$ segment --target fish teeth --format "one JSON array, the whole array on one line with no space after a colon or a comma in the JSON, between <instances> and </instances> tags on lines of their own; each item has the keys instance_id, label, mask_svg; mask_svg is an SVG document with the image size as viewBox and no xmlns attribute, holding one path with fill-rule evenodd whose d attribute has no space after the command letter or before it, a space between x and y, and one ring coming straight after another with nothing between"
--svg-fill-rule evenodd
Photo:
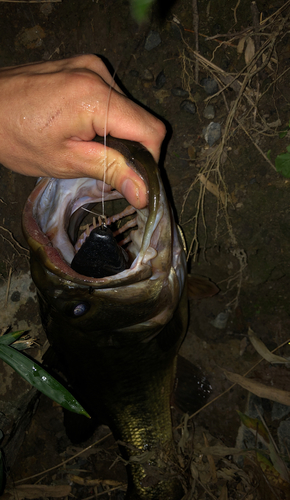
<instances>
[{"instance_id":1,"label":"fish teeth","mask_svg":"<svg viewBox=\"0 0 290 500\"><path fill-rule=\"evenodd\" d=\"M86 239L90 234L93 229L99 226L103 225L110 226L114 222L120 221L124 217L134 214L137 210L129 204L123 211L118 214L113 215L109 217L100 215L94 216L92 224L87 224L83 226L80 226L80 230L84 232L81 235L78 239L74 247L76 252L78 251ZM137 217L134 218L128 221L122 226L113 233L114 237L126 231L127 229L132 228L137 225ZM121 247L122 246L132 240L129 234L126 238L119 243ZM91 213L95 213L89 210L85 210Z\"/></svg>"}]
</instances>

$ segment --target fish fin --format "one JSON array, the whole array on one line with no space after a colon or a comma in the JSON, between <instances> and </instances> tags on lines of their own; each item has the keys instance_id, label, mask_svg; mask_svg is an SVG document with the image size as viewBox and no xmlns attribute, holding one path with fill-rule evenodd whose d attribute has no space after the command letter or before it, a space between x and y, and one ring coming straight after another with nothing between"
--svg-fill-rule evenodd
<instances>
[{"instance_id":1,"label":"fish fin","mask_svg":"<svg viewBox=\"0 0 290 500\"><path fill-rule=\"evenodd\" d=\"M204 405L212 390L211 386L202 372L202 370L183 357L178 354L177 361L176 374L174 388L171 399L171 404L175 409L181 413L187 413L190 415L194 413Z\"/></svg>"},{"instance_id":2,"label":"fish fin","mask_svg":"<svg viewBox=\"0 0 290 500\"><path fill-rule=\"evenodd\" d=\"M216 294L219 292L219 288L211 281L207 278L203 276L188 274L188 298L200 299L214 296Z\"/></svg>"}]
</instances>

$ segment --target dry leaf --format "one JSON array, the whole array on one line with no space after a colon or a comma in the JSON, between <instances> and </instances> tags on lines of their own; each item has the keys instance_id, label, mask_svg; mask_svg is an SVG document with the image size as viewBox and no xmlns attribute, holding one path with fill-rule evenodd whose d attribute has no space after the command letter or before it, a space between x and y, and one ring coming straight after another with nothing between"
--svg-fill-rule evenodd
<instances>
[{"instance_id":1,"label":"dry leaf","mask_svg":"<svg viewBox=\"0 0 290 500\"><path fill-rule=\"evenodd\" d=\"M237 50L238 54L242 54L243 50L244 50L244 46L246 38L247 37L242 37L242 39L241 37L237 46Z\"/></svg>"},{"instance_id":2,"label":"dry leaf","mask_svg":"<svg viewBox=\"0 0 290 500\"><path fill-rule=\"evenodd\" d=\"M121 486L123 486L123 483L119 481L108 479L88 479L80 477L80 476L69 474L68 476L69 480L83 486L96 486L101 484L103 487L103 485L116 487Z\"/></svg>"},{"instance_id":3,"label":"dry leaf","mask_svg":"<svg viewBox=\"0 0 290 500\"><path fill-rule=\"evenodd\" d=\"M285 405L290 406L290 392L278 389L273 387L269 387L265 385L255 381L236 374L223 369L223 373L224 372L228 380L241 386L259 397L269 399Z\"/></svg>"},{"instance_id":4,"label":"dry leaf","mask_svg":"<svg viewBox=\"0 0 290 500\"><path fill-rule=\"evenodd\" d=\"M198 176L198 178L202 184L206 187L206 189L222 201L223 204L225 204L225 194L223 191L219 190L218 186L207 179L204 174L202 174Z\"/></svg>"},{"instance_id":5,"label":"dry leaf","mask_svg":"<svg viewBox=\"0 0 290 500\"><path fill-rule=\"evenodd\" d=\"M247 45L245 51L245 61L247 65L250 63L253 58L255 54L255 47L253 39L250 36L247 40Z\"/></svg>"},{"instance_id":6,"label":"dry leaf","mask_svg":"<svg viewBox=\"0 0 290 500\"><path fill-rule=\"evenodd\" d=\"M211 477L212 482L215 483L217 482L217 473L215 463L212 455L206 453L208 461L210 467ZM210 448L209 447L209 442L204 432L203 435L203 436L206 449Z\"/></svg>"},{"instance_id":7,"label":"dry leaf","mask_svg":"<svg viewBox=\"0 0 290 500\"><path fill-rule=\"evenodd\" d=\"M229 447L221 445L214 445L216 446L202 447L198 451L202 454L209 455L213 455L219 457L223 457L231 455L238 455L243 454L247 451L245 450L240 450L237 448Z\"/></svg>"},{"instance_id":8,"label":"dry leaf","mask_svg":"<svg viewBox=\"0 0 290 500\"><path fill-rule=\"evenodd\" d=\"M189 274L187 284L188 282L188 294L189 298L200 299L208 297L211 297L215 295L219 292L219 288L212 282L206 277L197 275Z\"/></svg>"},{"instance_id":9,"label":"dry leaf","mask_svg":"<svg viewBox=\"0 0 290 500\"><path fill-rule=\"evenodd\" d=\"M289 363L289 362L290 361L285 358L276 355L270 352L263 342L258 338L252 330L250 327L248 330L248 335L251 342L253 346L260 355L266 360L271 363L278 363L282 364Z\"/></svg>"},{"instance_id":10,"label":"dry leaf","mask_svg":"<svg viewBox=\"0 0 290 500\"><path fill-rule=\"evenodd\" d=\"M12 488L8 488L4 493L10 495L10 499L14 498L15 500L32 499L37 499L45 497L55 498L59 498L68 496L71 492L71 486L67 485L55 485L51 486L45 485L20 485Z\"/></svg>"},{"instance_id":11,"label":"dry leaf","mask_svg":"<svg viewBox=\"0 0 290 500\"><path fill-rule=\"evenodd\" d=\"M223 485L220 496L219 495L219 500L228 500L228 494L227 485Z\"/></svg>"},{"instance_id":12,"label":"dry leaf","mask_svg":"<svg viewBox=\"0 0 290 500\"><path fill-rule=\"evenodd\" d=\"M275 63L273 64L278 64L278 62L276 58L272 57L271 56L269 63L268 62L267 66L272 72L273 70L273 69L271 65L271 62ZM263 63L267 60L268 56L264 53L262 55L262 59Z\"/></svg>"}]
</instances>

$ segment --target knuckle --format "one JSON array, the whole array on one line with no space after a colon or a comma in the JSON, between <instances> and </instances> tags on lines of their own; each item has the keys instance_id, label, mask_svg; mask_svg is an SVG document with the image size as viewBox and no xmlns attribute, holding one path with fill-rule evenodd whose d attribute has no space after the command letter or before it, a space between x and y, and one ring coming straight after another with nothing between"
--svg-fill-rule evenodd
<instances>
[{"instance_id":1,"label":"knuckle","mask_svg":"<svg viewBox=\"0 0 290 500\"><path fill-rule=\"evenodd\" d=\"M99 64L101 63L103 64L100 58L97 56L93 54L79 54L81 55L76 55L73 59L77 66L85 68L89 68L93 65Z\"/></svg>"},{"instance_id":2,"label":"knuckle","mask_svg":"<svg viewBox=\"0 0 290 500\"><path fill-rule=\"evenodd\" d=\"M157 127L157 133L162 141L165 137L167 132L165 124L161 121L159 119Z\"/></svg>"}]
</instances>

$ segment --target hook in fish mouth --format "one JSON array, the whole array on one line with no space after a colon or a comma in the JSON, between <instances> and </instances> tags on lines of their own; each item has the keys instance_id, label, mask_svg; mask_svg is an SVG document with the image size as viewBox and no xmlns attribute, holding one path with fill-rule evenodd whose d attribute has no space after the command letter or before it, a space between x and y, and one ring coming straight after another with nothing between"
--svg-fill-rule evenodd
<instances>
[{"instance_id":1,"label":"hook in fish mouth","mask_svg":"<svg viewBox=\"0 0 290 500\"><path fill-rule=\"evenodd\" d=\"M109 227L114 221L110 218L98 216L98 225L94 216L93 219L93 224L84 226L79 229L85 229L75 244L76 253L71 263L71 268L80 274L96 278L101 278L117 274L129 268L130 267L129 256L124 247L125 243L132 242L130 234L118 244L116 237L122 234L129 228L136 226L136 217L125 223L114 232ZM129 210L123 212L113 219L120 221L122 217L127 213L135 213L135 209L131 210L134 207L129 207Z\"/></svg>"}]
</instances>

